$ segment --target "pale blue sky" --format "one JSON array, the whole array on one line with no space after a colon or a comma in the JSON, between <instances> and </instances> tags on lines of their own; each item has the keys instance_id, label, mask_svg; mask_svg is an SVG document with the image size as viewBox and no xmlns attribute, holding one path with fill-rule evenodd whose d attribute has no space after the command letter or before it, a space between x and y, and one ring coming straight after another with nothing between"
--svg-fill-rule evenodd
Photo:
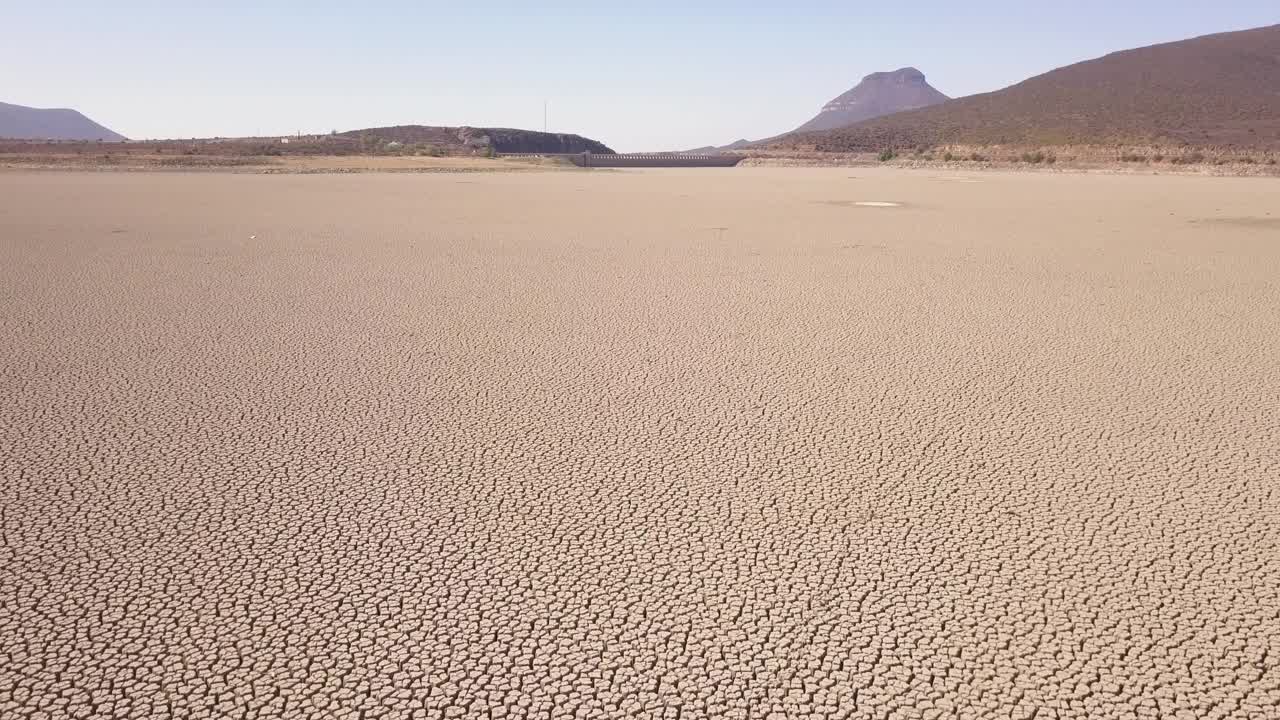
<instances>
[{"instance_id":1,"label":"pale blue sky","mask_svg":"<svg viewBox=\"0 0 1280 720\"><path fill-rule=\"evenodd\" d=\"M675 149L771 135L794 128L867 73L914 64L942 92L956 96L997 89L1058 66L1130 47L1280 22L1280 0L1078 0L1052 3L1033 0L908 0L904 2L608 2L366 2L225 2L215 9L170 2L0 1L6 37L0 45L0 101L43 107L73 107L131 138L279 134L395 124L543 127L543 99L551 103L550 129L592 136L622 151Z\"/></svg>"}]
</instances>

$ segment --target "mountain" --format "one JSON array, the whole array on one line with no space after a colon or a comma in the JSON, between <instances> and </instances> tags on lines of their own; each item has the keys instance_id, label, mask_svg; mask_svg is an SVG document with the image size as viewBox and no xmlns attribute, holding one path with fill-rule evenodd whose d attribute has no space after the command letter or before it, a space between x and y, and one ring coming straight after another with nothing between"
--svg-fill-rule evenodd
<instances>
[{"instance_id":1,"label":"mountain","mask_svg":"<svg viewBox=\"0 0 1280 720\"><path fill-rule=\"evenodd\" d=\"M574 134L551 133L505 128L487 128L406 125L355 130L339 133L338 137L384 143L427 144L443 149L468 150L480 150L491 147L495 152L519 153L575 154L585 152L610 154L614 151L600 142Z\"/></svg>"},{"instance_id":2,"label":"mountain","mask_svg":"<svg viewBox=\"0 0 1280 720\"><path fill-rule=\"evenodd\" d=\"M916 68L909 67L890 72L878 72L866 76L856 86L827 103L816 116L799 127L795 132L819 131L840 128L873 118L909 110L931 106L946 102L949 98L929 85L924 74Z\"/></svg>"},{"instance_id":3,"label":"mountain","mask_svg":"<svg viewBox=\"0 0 1280 720\"><path fill-rule=\"evenodd\" d=\"M867 119L946 102L949 98L929 85L924 74L916 68L908 67L889 72L877 72L866 76L855 86L824 105L819 114L792 132L797 133L845 127ZM706 146L684 152L714 154L725 151L739 150L754 146L769 146L789 133L754 141L742 139L725 146Z\"/></svg>"},{"instance_id":4,"label":"mountain","mask_svg":"<svg viewBox=\"0 0 1280 720\"><path fill-rule=\"evenodd\" d=\"M42 140L89 140L122 141L126 138L94 122L77 111L68 109L40 109L0 102L0 138Z\"/></svg>"},{"instance_id":5,"label":"mountain","mask_svg":"<svg viewBox=\"0 0 1280 720\"><path fill-rule=\"evenodd\" d=\"M613 150L601 142L574 134L551 133L525 130L502 128L483 128L482 133L487 135L496 151L515 153L574 153L589 152L599 154L614 154Z\"/></svg>"},{"instance_id":6,"label":"mountain","mask_svg":"<svg viewBox=\"0 0 1280 720\"><path fill-rule=\"evenodd\" d=\"M936 106L864 121L847 128L787 136L770 143L770 147L827 151L859 151L955 144L990 145L1157 144L1280 148L1280 25L1226 33L1123 51L1058 69L995 92L965 97Z\"/></svg>"},{"instance_id":7,"label":"mountain","mask_svg":"<svg viewBox=\"0 0 1280 720\"><path fill-rule=\"evenodd\" d=\"M687 154L715 154L724 151L729 151L742 149L751 145L753 141L744 139L740 139L727 145L719 146L706 146L684 151L680 151Z\"/></svg>"}]
</instances>

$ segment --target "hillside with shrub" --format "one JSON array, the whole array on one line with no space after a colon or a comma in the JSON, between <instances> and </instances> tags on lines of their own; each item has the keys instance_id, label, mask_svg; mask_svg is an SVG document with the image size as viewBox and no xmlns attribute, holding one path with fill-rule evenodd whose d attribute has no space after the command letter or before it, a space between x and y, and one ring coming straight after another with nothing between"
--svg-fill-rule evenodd
<instances>
[{"instance_id":1,"label":"hillside with shrub","mask_svg":"<svg viewBox=\"0 0 1280 720\"><path fill-rule=\"evenodd\" d=\"M405 125L354 130L336 134L337 138L358 141L365 145L429 146L444 152L491 150L498 153L540 153L553 154L589 152L606 154L614 152L603 143L574 134L552 133L505 128L442 127L438 126Z\"/></svg>"},{"instance_id":2,"label":"hillside with shrub","mask_svg":"<svg viewBox=\"0 0 1280 720\"><path fill-rule=\"evenodd\" d=\"M934 106L873 119L840 129L788 135L769 142L769 148L839 152L878 152L883 150L958 145L1022 145L1026 146L1131 145L1280 149L1280 24L1124 51L1061 68L996 92L965 97Z\"/></svg>"}]
</instances>

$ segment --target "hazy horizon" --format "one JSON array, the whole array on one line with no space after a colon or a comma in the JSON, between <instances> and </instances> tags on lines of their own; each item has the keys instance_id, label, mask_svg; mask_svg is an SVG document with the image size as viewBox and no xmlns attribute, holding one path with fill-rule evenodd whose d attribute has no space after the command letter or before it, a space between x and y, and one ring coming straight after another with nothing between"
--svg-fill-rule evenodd
<instances>
[{"instance_id":1,"label":"hazy horizon","mask_svg":"<svg viewBox=\"0 0 1280 720\"><path fill-rule=\"evenodd\" d=\"M134 139L293 134L400 124L496 126L542 130L544 103L549 106L548 130L589 136L622 151L680 149L764 137L791 130L868 73L913 65L925 73L933 87L953 97L996 90L1057 67L1128 48L1280 22L1274 3L1246 0L1227 7L1176 8L1148 0L1124 5L1084 0L1065 8L1033 7L1003 1L962 8L927 0L909 8L827 7L825 3L801 2L782 8L744 8L718 1L695 8L664 1L639 9L570 2L537 9L497 2L482 9L440 4L382 3L379 9L278 2L264 8L235 3L215 11L125 3L106 9L76 0L55 8L28 4L10 12L12 27L21 29L0 50L0 101L30 106L72 108Z\"/></svg>"}]
</instances>

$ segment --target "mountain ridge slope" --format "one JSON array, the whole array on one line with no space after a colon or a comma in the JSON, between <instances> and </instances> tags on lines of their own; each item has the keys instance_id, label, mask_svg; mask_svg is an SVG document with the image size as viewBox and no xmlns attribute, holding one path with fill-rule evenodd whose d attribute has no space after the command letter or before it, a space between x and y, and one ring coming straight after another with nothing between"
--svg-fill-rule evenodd
<instances>
[{"instance_id":1,"label":"mountain ridge slope","mask_svg":"<svg viewBox=\"0 0 1280 720\"><path fill-rule=\"evenodd\" d=\"M85 140L124 141L125 137L95 122L76 110L65 108L38 108L0 102L0 138L26 140Z\"/></svg>"},{"instance_id":2,"label":"mountain ridge slope","mask_svg":"<svg viewBox=\"0 0 1280 720\"><path fill-rule=\"evenodd\" d=\"M1280 147L1280 24L1254 29L1222 33L1120 51L1058 68L997 91L959 98L943 104L864 121L842 129L788 135L770 142L770 146L836 151L859 151L952 144L1090 144L1135 143Z\"/></svg>"}]
</instances>

